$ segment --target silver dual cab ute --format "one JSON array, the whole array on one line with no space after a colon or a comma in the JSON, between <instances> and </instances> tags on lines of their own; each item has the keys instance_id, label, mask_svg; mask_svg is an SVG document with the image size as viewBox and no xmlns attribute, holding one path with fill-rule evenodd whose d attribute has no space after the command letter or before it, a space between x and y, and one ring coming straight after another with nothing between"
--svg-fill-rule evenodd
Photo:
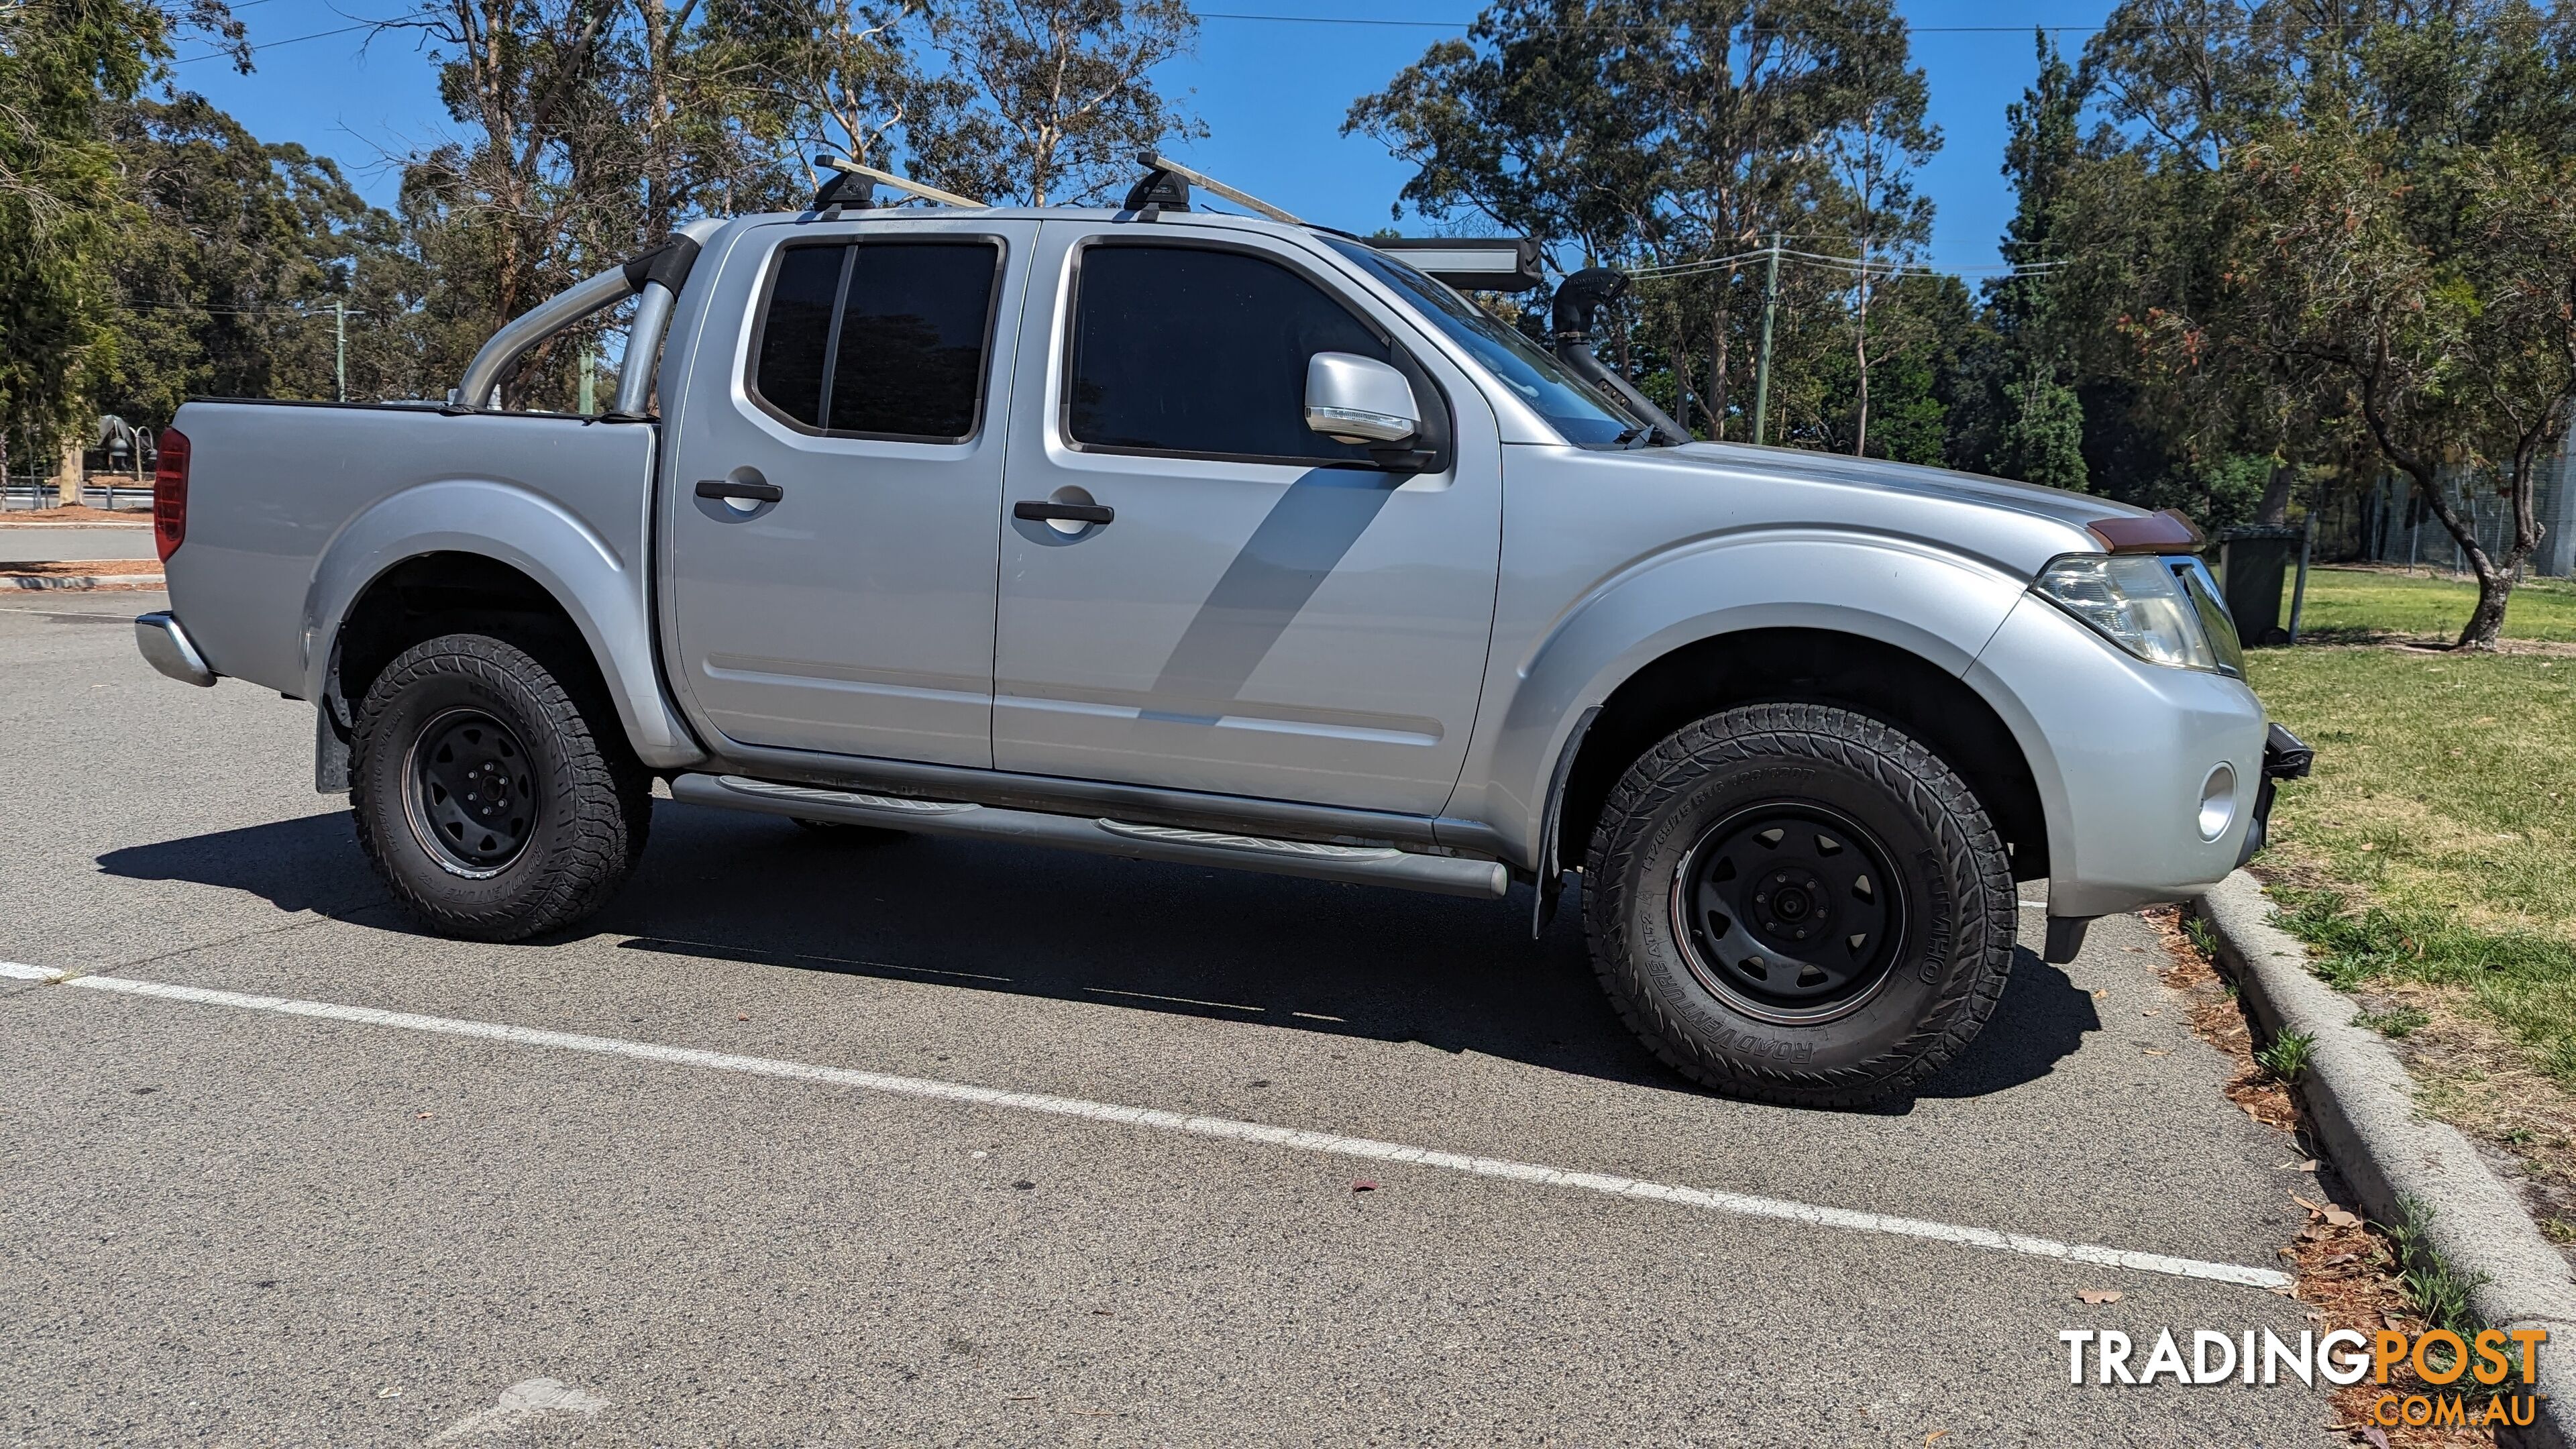
<instances>
[{"instance_id":1,"label":"silver dual cab ute","mask_svg":"<svg viewBox=\"0 0 2576 1449\"><path fill-rule=\"evenodd\" d=\"M350 792L358 840L394 895L436 931L505 940L567 927L611 898L643 852L657 776L676 799L842 829L961 834L1503 900L1517 881L1540 925L1575 871L1594 965L1620 1015L1674 1069L1723 1092L1836 1105L1900 1093L1961 1051L1990 1018L2015 955L2018 881L2046 880L2048 959L2069 959L2089 918L2195 893L2260 848L2273 778L2306 763L2243 681L2238 641L2181 520L2075 494L1897 464L1690 440L1590 356L1589 308L1620 279L1581 272L1558 293L1554 345L1538 344L1445 285L1536 280L1527 246L1370 242L1294 222L1190 210L1185 169L1162 162L1120 210L870 207L831 186L807 212L694 223L659 249L576 287L495 335L446 406L190 401L163 443L156 510L172 608L137 621L142 651L165 673L202 685L228 675L316 704L317 786ZM631 297L636 309L615 401L598 416L503 411L516 368L557 331Z\"/></svg>"}]
</instances>

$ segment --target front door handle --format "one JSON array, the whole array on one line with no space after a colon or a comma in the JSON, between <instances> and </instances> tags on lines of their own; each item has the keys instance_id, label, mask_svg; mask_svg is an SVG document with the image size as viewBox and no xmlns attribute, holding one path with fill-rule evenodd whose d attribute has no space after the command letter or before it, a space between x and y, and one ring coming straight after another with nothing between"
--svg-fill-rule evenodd
<instances>
[{"instance_id":1,"label":"front door handle","mask_svg":"<svg viewBox=\"0 0 2576 1449\"><path fill-rule=\"evenodd\" d=\"M1046 500L1024 500L1013 503L1013 516L1018 519L1033 521L1062 521L1105 526L1114 520L1114 511L1110 506L1094 503L1075 503Z\"/></svg>"},{"instance_id":2,"label":"front door handle","mask_svg":"<svg viewBox=\"0 0 2576 1449\"><path fill-rule=\"evenodd\" d=\"M696 497L711 499L738 499L757 502L777 502L783 499L783 488L766 482L740 481L728 478L701 479L694 485Z\"/></svg>"}]
</instances>

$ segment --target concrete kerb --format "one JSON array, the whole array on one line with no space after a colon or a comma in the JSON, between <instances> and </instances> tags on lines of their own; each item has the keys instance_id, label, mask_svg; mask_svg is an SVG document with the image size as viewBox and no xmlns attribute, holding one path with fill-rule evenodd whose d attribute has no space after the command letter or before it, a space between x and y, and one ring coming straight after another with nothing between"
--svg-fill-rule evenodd
<instances>
[{"instance_id":1,"label":"concrete kerb","mask_svg":"<svg viewBox=\"0 0 2576 1449\"><path fill-rule=\"evenodd\" d=\"M2543 1397L2537 1424L2499 1441L2554 1449L2576 1449L2576 1275L2542 1235L2513 1188L2494 1173L2460 1131L2419 1112L2405 1068L2384 1037L2352 1022L2358 1006L2309 972L2307 948L2273 923L2274 907L2253 877L2239 870L2194 903L2216 936L2223 965L2238 984L2241 1001L2267 1034L2296 1030L2313 1038L2312 1057L2298 1085L2321 1145L2374 1221L2396 1223L2404 1198L2430 1209L2425 1236L2452 1268L2476 1281L2471 1306L2490 1327L2547 1329L2538 1386Z\"/></svg>"}]
</instances>

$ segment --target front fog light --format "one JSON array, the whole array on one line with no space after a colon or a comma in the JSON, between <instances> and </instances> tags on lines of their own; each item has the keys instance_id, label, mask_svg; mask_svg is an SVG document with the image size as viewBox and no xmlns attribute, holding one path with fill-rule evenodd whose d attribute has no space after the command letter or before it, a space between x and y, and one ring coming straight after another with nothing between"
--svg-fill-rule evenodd
<instances>
[{"instance_id":1,"label":"front fog light","mask_svg":"<svg viewBox=\"0 0 2576 1449\"><path fill-rule=\"evenodd\" d=\"M2208 774L2201 789L2197 817L2198 830L2203 840L2214 841L2224 834L2232 821L2236 805L2236 774L2230 764L2220 763Z\"/></svg>"}]
</instances>

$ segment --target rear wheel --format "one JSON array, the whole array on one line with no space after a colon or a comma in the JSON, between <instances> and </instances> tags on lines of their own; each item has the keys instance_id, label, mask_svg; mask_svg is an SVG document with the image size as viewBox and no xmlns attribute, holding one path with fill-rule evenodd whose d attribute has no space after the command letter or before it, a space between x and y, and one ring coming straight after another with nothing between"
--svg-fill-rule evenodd
<instances>
[{"instance_id":1,"label":"rear wheel","mask_svg":"<svg viewBox=\"0 0 2576 1449\"><path fill-rule=\"evenodd\" d=\"M443 935L510 941L565 926L597 910L624 882L643 850L650 817L650 778L627 750L604 699L576 697L552 671L515 644L480 635L455 634L426 641L401 654L377 677L360 706L352 746L352 804L360 846L394 895L416 916Z\"/></svg>"},{"instance_id":2,"label":"rear wheel","mask_svg":"<svg viewBox=\"0 0 2576 1449\"><path fill-rule=\"evenodd\" d=\"M1631 766L1606 801L1586 858L1586 923L1596 970L1620 1014L1659 1057L1699 1082L1733 1094L1807 1105L1854 1105L1903 1091L1944 1065L1980 1031L1999 997L2011 962L2017 913L2006 852L1974 793L1943 761L1895 727L1836 707L1770 704L1723 712L1678 731Z\"/></svg>"}]
</instances>

